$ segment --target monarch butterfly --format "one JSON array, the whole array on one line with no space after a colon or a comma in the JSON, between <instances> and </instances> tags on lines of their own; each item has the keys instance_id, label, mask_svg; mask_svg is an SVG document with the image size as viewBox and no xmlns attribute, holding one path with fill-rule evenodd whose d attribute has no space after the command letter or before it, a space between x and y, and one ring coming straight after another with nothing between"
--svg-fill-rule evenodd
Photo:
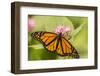
<instances>
[{"instance_id":1,"label":"monarch butterfly","mask_svg":"<svg viewBox=\"0 0 100 76\"><path fill-rule=\"evenodd\" d=\"M45 32L41 31L39 32L34 32L31 34L32 38L33 38L39 41L43 44L44 48L50 52L54 52L61 56L72 56L72 58L78 58L76 59L80 58L80 57L77 51L67 39L60 33L58 34L50 32Z\"/></svg>"}]
</instances>

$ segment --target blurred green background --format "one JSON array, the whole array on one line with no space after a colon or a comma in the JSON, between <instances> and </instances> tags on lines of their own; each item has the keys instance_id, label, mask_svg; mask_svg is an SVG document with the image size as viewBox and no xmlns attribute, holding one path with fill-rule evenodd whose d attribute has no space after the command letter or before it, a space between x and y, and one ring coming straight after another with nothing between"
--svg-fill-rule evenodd
<instances>
[{"instance_id":1,"label":"blurred green background","mask_svg":"<svg viewBox=\"0 0 100 76\"><path fill-rule=\"evenodd\" d=\"M39 16L29 15L28 18L29 19L33 20L34 24L34 25L33 29L31 26L31 30L28 31L28 59L29 61L36 60L50 60L65 59L72 59L72 58L67 56L63 57L60 56L54 53L51 53L44 49L44 48L40 42L34 39L32 39L31 34L32 32L39 31L43 31L54 32L54 31L58 25L63 25L67 27L68 25L72 30L72 31L70 35L71 35L71 39L70 40L71 44L75 47L78 52L80 56L80 58L87 58L88 56L88 19L87 17L83 17L67 16Z\"/></svg>"}]
</instances>

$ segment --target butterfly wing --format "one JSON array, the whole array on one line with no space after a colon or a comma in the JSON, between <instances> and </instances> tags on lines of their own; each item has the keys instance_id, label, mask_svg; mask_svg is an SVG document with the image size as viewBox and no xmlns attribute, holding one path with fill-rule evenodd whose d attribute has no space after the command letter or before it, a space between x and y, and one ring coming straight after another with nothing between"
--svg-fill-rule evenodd
<instances>
[{"instance_id":1,"label":"butterfly wing","mask_svg":"<svg viewBox=\"0 0 100 76\"><path fill-rule=\"evenodd\" d=\"M59 42L61 46L61 48L60 48L63 54L61 55L72 56L74 58L80 58L78 52L77 51L68 40L63 37L62 36L60 41L59 39ZM58 48L60 47L59 45ZM57 49L57 51L58 51L58 50Z\"/></svg>"},{"instance_id":2,"label":"butterfly wing","mask_svg":"<svg viewBox=\"0 0 100 76\"><path fill-rule=\"evenodd\" d=\"M55 52L61 56L72 56L74 58L79 58L78 52L76 50L71 44L68 40L61 36L59 37L58 38L57 34L49 32L34 32L33 34L32 32L32 37L38 40L43 43L45 49L46 49L51 52Z\"/></svg>"},{"instance_id":3,"label":"butterfly wing","mask_svg":"<svg viewBox=\"0 0 100 76\"><path fill-rule=\"evenodd\" d=\"M52 52L56 50L55 46L56 48L57 39L56 41L57 35L55 33L47 32L33 32L32 35L32 37L38 40L43 43L44 47L49 51L53 51Z\"/></svg>"}]
</instances>

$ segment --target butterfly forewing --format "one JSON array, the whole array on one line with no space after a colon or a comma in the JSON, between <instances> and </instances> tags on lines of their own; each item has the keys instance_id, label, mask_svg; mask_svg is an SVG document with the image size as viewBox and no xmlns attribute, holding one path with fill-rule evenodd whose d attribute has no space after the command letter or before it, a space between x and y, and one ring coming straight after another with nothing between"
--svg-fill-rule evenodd
<instances>
[{"instance_id":1,"label":"butterfly forewing","mask_svg":"<svg viewBox=\"0 0 100 76\"><path fill-rule=\"evenodd\" d=\"M56 34L47 32L48 33L44 33L40 38L45 45L47 45L54 41L56 37Z\"/></svg>"}]
</instances>

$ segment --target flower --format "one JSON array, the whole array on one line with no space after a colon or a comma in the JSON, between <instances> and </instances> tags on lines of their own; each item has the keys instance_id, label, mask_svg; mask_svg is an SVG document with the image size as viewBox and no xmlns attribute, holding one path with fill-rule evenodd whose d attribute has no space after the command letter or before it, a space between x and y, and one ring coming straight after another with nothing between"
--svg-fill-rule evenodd
<instances>
[{"instance_id":1,"label":"flower","mask_svg":"<svg viewBox=\"0 0 100 76\"><path fill-rule=\"evenodd\" d=\"M36 24L34 19L33 18L29 18L28 21L28 30L29 32L33 30L32 29L35 27L35 23Z\"/></svg>"},{"instance_id":2,"label":"flower","mask_svg":"<svg viewBox=\"0 0 100 76\"><path fill-rule=\"evenodd\" d=\"M62 33L60 34L64 35L66 33L70 32L72 30L68 27L66 27L62 25L61 25L57 26L57 27L55 31L56 34Z\"/></svg>"}]
</instances>

